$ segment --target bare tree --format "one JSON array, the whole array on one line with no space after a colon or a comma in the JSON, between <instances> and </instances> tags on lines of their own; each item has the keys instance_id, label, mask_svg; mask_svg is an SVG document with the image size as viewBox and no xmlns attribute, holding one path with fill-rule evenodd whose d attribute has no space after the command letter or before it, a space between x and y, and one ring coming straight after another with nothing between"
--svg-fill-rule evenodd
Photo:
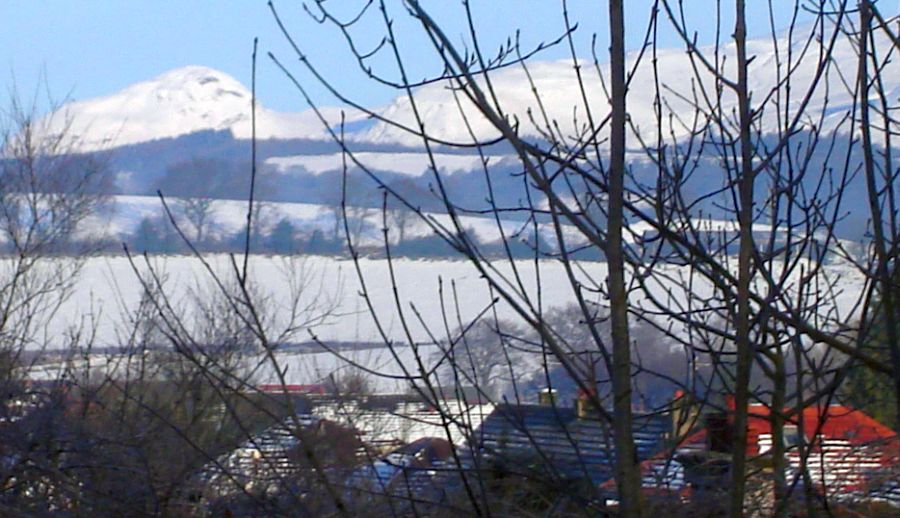
<instances>
[{"instance_id":1,"label":"bare tree","mask_svg":"<svg viewBox=\"0 0 900 518\"><path fill-rule=\"evenodd\" d=\"M280 346L335 316L330 301L302 296L314 288L296 261L283 265L289 300L272 300L254 282L253 236L262 224L258 200L250 199L242 257L206 257L196 249L205 234L209 206L199 207L187 234L163 198L167 218L207 277L186 300L179 300L152 259L128 255L144 293L122 341L134 346L125 378L85 368L80 388L91 389L71 440L54 437L48 448L28 457L41 474L21 495L38 488L61 509L89 502L96 513L110 508L88 494L122 487L109 474L122 465L150 483L128 485L148 512L171 512L191 500L180 493L202 468L216 471L217 484L265 509L348 514L358 509L399 514L587 513L645 516L658 509L789 516L798 505L811 516L835 499L819 459L832 455L822 433L830 414L807 409L828 409L854 368L882 373L900 393L896 328L891 324L880 334L867 329L873 313L896 314L896 163L891 140L897 132L896 98L884 81L896 67L896 32L871 1L769 5L768 36L751 41L747 2L722 3L709 22L709 44L700 45L681 2L659 0L648 13L645 37L634 53L626 53L624 1L610 0L608 36L592 34L587 48L565 1L558 34L529 50L515 37L489 55L483 26L469 2L461 3L462 26L452 27L415 0L395 4L378 0L346 19L325 1L307 5L308 15L342 35L360 72L374 84L398 91L405 110L368 111L329 83L271 7L298 61L290 67L272 57L313 109L318 109L293 68L297 65L349 106L420 145L440 214L427 213L367 163L343 128L321 120L343 153L340 196L330 202L335 236L346 240L361 297L393 363L385 369L354 360L311 333L313 343L345 364L329 381L343 397L364 398L373 379L387 378L403 385L432 410L449 449L439 469L423 469L441 490L431 493L411 474L400 496L377 484L359 486L333 460L347 452L325 439L346 433L308 422L290 396ZM431 231L467 262L489 296L480 307L461 297L454 282L442 279L434 299L441 315L431 320L398 282L395 253L413 223ZM82 220L42 213L66 197L44 188L32 203L24 181L4 198L6 242L16 257L48 257ZM59 285L15 275L0 296L9 318L0 313L0 336L21 347L41 340L30 317L60 306ZM377 303L361 249L369 250L376 188L383 193L380 221L390 301ZM451 187L437 149L477 156L485 191L457 193ZM467 410L446 403L450 385L462 401L465 386L507 420L496 437ZM561 104L538 74L542 53L553 46L570 57L557 72L572 83ZM683 473L697 457L714 484L697 484L690 506L643 491L693 483ZM863 193L870 238L855 248L840 229L857 193ZM250 461L276 475L260 493L249 489L229 448L254 452ZM669 30L681 40L677 78L660 65L659 33ZM424 44L438 66L423 80L405 58L408 46ZM428 101L435 96L459 113L452 131L431 122ZM476 215L495 225L501 246L488 248L463 221ZM514 207L497 201L498 175L508 175L522 185ZM267 366L283 392L277 398L252 386L261 366ZM273 437L288 440L293 469L279 469L284 459L259 445ZM550 396L535 410L531 392L553 395L563 384L578 397L575 409ZM382 29L383 41L365 50L353 28L368 23ZM729 431L707 458L687 441L703 430L711 444L719 441L717 423ZM646 431L670 413L675 423L657 448ZM486 156L498 144L514 156L517 168L499 168ZM650 385L682 390L680 397L647 403ZM765 420L770 450L761 453L749 427ZM73 196L63 205L82 215L98 198ZM350 439L350 468L374 453ZM527 86L526 100L508 98L508 75ZM865 346L877 335L892 356L887 364ZM569 307L550 308L547 293L565 291ZM21 169L51 163L25 151ZM779 8L792 15L785 31L773 21ZM161 463L161 448L178 450L180 458ZM379 464L382 469L407 467L390 455ZM854 56L855 76L837 61ZM167 380L176 390L160 390L154 379ZM115 423L128 423L123 433L109 433ZM83 460L102 454L99 466ZM411 25L399 31L398 15ZM474 196L488 204L473 209ZM71 358L71 372L84 365Z\"/></svg>"},{"instance_id":2,"label":"bare tree","mask_svg":"<svg viewBox=\"0 0 900 518\"><path fill-rule=\"evenodd\" d=\"M435 354L440 370L441 383L448 388L460 386L478 387L490 399L497 398L505 384L516 382L508 377L508 360L510 353L508 343L511 337L521 337L523 333L516 325L508 321L493 322L484 319L467 326L460 327L454 334L454 341Z\"/></svg>"},{"instance_id":3,"label":"bare tree","mask_svg":"<svg viewBox=\"0 0 900 518\"><path fill-rule=\"evenodd\" d=\"M406 240L409 228L415 220L415 215L404 209L398 209L391 212L390 219L391 223L390 228L396 230L396 234L397 244L403 244Z\"/></svg>"},{"instance_id":4,"label":"bare tree","mask_svg":"<svg viewBox=\"0 0 900 518\"><path fill-rule=\"evenodd\" d=\"M721 5L708 27L712 43L700 46L680 3L662 0L651 9L644 44L633 55L625 55L623 2L610 2L610 65L602 64L594 43L588 50L579 48L565 2L561 36L528 50L512 39L489 58L471 4L464 2L462 31L435 17L420 2L405 1L406 12L432 50L441 73L415 81L402 51L412 36L396 31L390 3L366 4L348 22L323 3L310 8L314 21L331 26L347 39L361 73L378 85L396 89L409 109L401 116L368 110L332 86L284 26L280 25L304 68L347 105L367 113L387 129L418 140L429 161L432 185L448 217L446 225L425 214L359 158L340 129L332 132L349 166L362 171L397 205L405 206L473 266L494 295L486 313L503 304L529 327L546 358L565 369L612 431L620 512L629 516L642 515L640 466L634 462L634 374L646 367L631 346L630 319L655 327L685 351L684 377L653 373L699 395L700 407L724 412L733 430L728 488L730 515L740 516L751 507L748 423L751 405L764 405L773 432L774 513L786 515L793 487L812 485L806 461L819 444L801 444L797 474L787 480L783 430L810 406L830 401L849 368L870 368L897 379L897 367L881 364L863 349L847 317L867 312L876 285L886 289L895 260L896 168L890 141L897 121L882 81L896 50L890 24L879 18L879 32L890 44L874 42L872 2L770 6L769 37L750 44L746 2ZM482 157L495 142L503 142L518 159L525 182L520 207L499 206L491 189L496 173L484 160L486 215L496 222L508 256L497 260L487 256L459 218L471 210L448 190L434 151L437 146L465 148ZM589 335L588 345L604 363L610 379L599 379L584 359L585 343L574 344L547 318L542 296L543 257L554 257L563 269ZM549 96L532 72L536 54L555 44L569 48L573 97L566 110L551 110ZM840 230L859 168L865 175L874 237L871 249L860 259ZM513 257L500 218L516 213L527 213L530 233L554 236L552 247L534 246L535 268L526 271ZM674 31L688 51L679 65L688 81L675 81L659 68L657 35L662 31ZM426 104L436 88L446 88L446 100L458 110L457 131L445 132L428 121ZM459 306L447 306L443 324L423 322L414 308L407 310L398 286L394 285L395 313L412 344L411 324L447 328ZM838 304L835 260L857 265L858 296L849 304ZM530 88L531 102L525 109L506 98L501 78L513 68ZM382 23L385 40L372 52L361 51L352 29L356 23ZM594 276L574 254L581 249L599 250L607 262L601 276ZM634 80L642 82L640 95L650 92L652 116L630 110ZM408 371L409 381L426 393L430 390L429 366L423 362ZM859 55L856 79L835 65L834 55L849 51ZM273 58L313 108L317 107L292 69ZM610 336L603 334L596 306L609 306ZM649 162L649 171L627 160L627 149ZM792 14L786 30L775 26L775 12ZM473 511L486 508L474 490L467 492ZM606 384L614 395L611 408L601 399ZM849 16L860 6L862 29ZM802 14L813 19L808 26L797 21ZM808 491L807 510L818 505ZM716 401L714 391L734 397ZM762 47L771 58L758 59ZM878 125L867 113L877 111Z\"/></svg>"},{"instance_id":5,"label":"bare tree","mask_svg":"<svg viewBox=\"0 0 900 518\"><path fill-rule=\"evenodd\" d=\"M92 158L77 155L77 143L67 131L67 125L39 116L35 106L27 106L13 93L2 118L0 129L0 263L0 339L3 349L16 358L23 350L64 345L45 343L47 328L62 304L68 297L82 267L85 255L91 251L90 233L85 227L89 216L102 213L110 178L104 163ZM58 260L58 254L79 254L70 260Z\"/></svg>"},{"instance_id":6,"label":"bare tree","mask_svg":"<svg viewBox=\"0 0 900 518\"><path fill-rule=\"evenodd\" d=\"M0 349L3 359L2 399L4 464L1 475L5 487L12 488L0 504L5 513L9 502L16 509L41 511L63 503L76 483L66 475L57 472L58 462L64 459L63 439L71 430L62 423L63 403L67 394L50 380L49 386L26 383L29 369L44 361L42 354L72 355L81 348L90 348L93 338L92 315L85 315L80 325L74 315L61 314L62 307L71 295L85 260L94 249L90 218L102 215L111 180L103 159L79 155L77 137L70 133L68 121L51 117L41 117L35 104L24 103L13 90L0 118Z\"/></svg>"},{"instance_id":7,"label":"bare tree","mask_svg":"<svg viewBox=\"0 0 900 518\"><path fill-rule=\"evenodd\" d=\"M182 211L184 215L194 232L192 238L196 243L203 243L208 231L210 223L209 219L212 213L212 198L197 197L182 199Z\"/></svg>"}]
</instances>

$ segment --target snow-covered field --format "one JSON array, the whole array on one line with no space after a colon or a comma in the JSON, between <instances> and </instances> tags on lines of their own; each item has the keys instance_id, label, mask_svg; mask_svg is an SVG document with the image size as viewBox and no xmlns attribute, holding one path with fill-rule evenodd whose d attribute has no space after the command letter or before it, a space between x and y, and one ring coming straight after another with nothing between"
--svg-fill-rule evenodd
<instances>
[{"instance_id":1,"label":"snow-covered field","mask_svg":"<svg viewBox=\"0 0 900 518\"><path fill-rule=\"evenodd\" d=\"M351 260L315 256L252 256L250 262L251 283L263 306L276 322L287 311L293 285L301 289L301 306L308 306L317 300L319 307L313 311L327 311L333 314L308 330L323 340L338 342L376 342L381 340L375 320L368 310L361 291L366 290L382 330L392 340L407 342L404 327L397 314L388 262L381 259L361 259L362 283ZM410 312L412 306L439 337L442 327L443 306L452 309L455 289L463 321L473 318L491 303L492 295L485 282L470 263L464 261L395 259L393 268L401 304L410 317L409 329L415 341L430 342L429 334ZM105 256L88 259L77 282L75 291L57 317L56 328L61 330L90 311L101 316L98 337L99 345L117 345L116 329L123 311L134 310L144 291L127 259L121 256ZM164 280L164 286L173 301L186 305L192 293L206 293L213 288L211 277L199 260L185 256L151 257L149 262ZM542 285L541 296L545 309L574 303L572 291L561 264L544 260L537 267L533 261L523 260L514 263L530 295L535 296L535 275L539 271ZM824 268L835 281L834 306L843 319L853 317L850 313L862 287L862 276L848 265L832 265ZM581 264L581 278L589 276L596 282L605 282L606 263L587 262ZM228 255L216 255L209 258L209 264L226 279L233 273ZM688 266L656 266L656 272L664 272L673 278L687 272ZM498 271L511 278L511 265L505 261L496 264ZM497 307L501 317L513 318L513 311L503 303ZM148 263L137 257L137 266L141 272L148 272ZM662 296L669 287L659 284L657 293ZM455 320L455 311L447 308L448 316ZM307 334L296 341L309 340Z\"/></svg>"},{"instance_id":2,"label":"snow-covered field","mask_svg":"<svg viewBox=\"0 0 900 518\"><path fill-rule=\"evenodd\" d=\"M92 237L105 236L116 239L124 238L135 231L143 219L168 220L159 197L118 195L113 197L108 212L92 216L82 232ZM300 232L307 235L318 229L327 235L334 230L336 213L334 209L324 205L304 203L264 202L258 212L259 225L263 233L267 233L281 220L287 220ZM206 236L219 238L233 234L243 229L246 224L247 202L235 200L212 200ZM382 243L382 215L380 209L351 209L353 217L365 219L361 236L361 245L376 245ZM497 242L500 238L500 233L494 219L464 216L459 219L466 228L483 243ZM406 220L405 238L415 238L432 234L431 228L419 218L411 217ZM192 228L184 214L181 200L167 197L167 202L180 225L190 237ZM502 221L502 228L507 237L522 229L522 223L511 221ZM431 218L444 225L450 225L450 218L443 214L429 214ZM550 233L551 229L547 228L545 232ZM396 230L392 235L397 236Z\"/></svg>"},{"instance_id":3,"label":"snow-covered field","mask_svg":"<svg viewBox=\"0 0 900 518\"><path fill-rule=\"evenodd\" d=\"M381 340L375 320L366 308L366 302L360 294L363 288L352 261L327 257L253 256L250 262L251 284L272 319L278 321L289 308L293 286L302 285L301 306L308 306L317 301L319 307L312 312L327 310L334 315L308 330L324 341L349 342L369 342ZM492 296L484 281L470 264L464 261L442 260L433 261L398 259L393 264L401 301L406 311L412 304L439 337L443 328L441 303L453 308L452 289L457 291L463 320L473 318L490 303ZM120 256L104 256L88 260L77 282L77 288L60 313L56 328L62 331L66 325L88 311L102 313L98 334L99 345L115 345L123 311L134 311L143 293L143 289L127 259ZM164 280L164 286L173 301L183 306L185 316L190 314L190 294L207 293L213 289L211 278L199 260L185 256L151 257L149 265L141 258L136 259L138 268L145 274L151 265ZM387 261L379 259L360 259L364 284L384 333L391 339L406 342L407 338L396 310ZM567 304L573 300L562 268L554 262L543 262L540 266L543 283L542 297L547 307ZM228 255L215 255L208 258L212 267L226 278L233 274ZM529 261L518 261L516 265L530 291L534 292L535 264ZM414 341L431 342L428 332L416 321L409 323ZM602 263L584 263L584 270L600 279L605 273L606 265ZM500 316L512 317L512 310L501 305ZM509 264L499 264L499 270L510 274ZM297 341L310 340L309 334L299 335ZM447 315L455 321L455 311Z\"/></svg>"},{"instance_id":4,"label":"snow-covered field","mask_svg":"<svg viewBox=\"0 0 900 518\"><path fill-rule=\"evenodd\" d=\"M478 171L481 167L481 158L476 154L466 155L458 154L434 153L430 159L427 153L420 151L408 152L362 152L354 153L354 158L370 170L387 171L413 176L418 176L430 170L432 157L439 171L446 174L462 171ZM301 155L269 158L266 163L276 167L279 171L289 172L296 167L310 173L319 174L342 171L344 158L340 153L322 155ZM515 158L499 155L486 157L489 167L494 166L501 160L516 160ZM347 158L349 168L354 168L354 164Z\"/></svg>"},{"instance_id":5,"label":"snow-covered field","mask_svg":"<svg viewBox=\"0 0 900 518\"><path fill-rule=\"evenodd\" d=\"M159 197L153 196L117 195L112 197L108 210L90 217L79 234L94 238L102 236L117 240L124 239L136 231L142 220L168 221ZM335 208L324 205L305 203L261 202L257 215L259 228L265 235L281 220L288 220L300 234L307 236L317 229L328 235L335 229ZM212 200L204 234L208 237L223 238L241 231L246 224L247 201L234 200ZM498 243L501 239L501 231L508 239L531 235L531 225L516 221L501 220L500 225L491 217L460 216L460 220L463 227L481 243ZM378 246L383 244L381 209L351 208L350 216L362 220L359 245ZM412 239L430 235L434 232L429 225L419 217L411 216L405 220L404 238ZM738 227L734 221L703 219L694 222L698 230L711 233L732 232ZM176 197L166 199L181 228L191 237L193 229L184 212L184 202ZM639 222L630 225L624 236L625 240L631 242L653 230L652 225ZM566 225L562 230L570 247L585 244L584 238L574 227ZM537 225L544 240L551 245L557 241L552 225L545 223ZM451 219L445 214L426 214L428 218L451 229ZM767 224L755 224L754 229L762 234L772 229ZM395 239L400 235L395 227L390 236Z\"/></svg>"},{"instance_id":6,"label":"snow-covered field","mask_svg":"<svg viewBox=\"0 0 900 518\"><path fill-rule=\"evenodd\" d=\"M294 299L310 318L326 316L288 336L286 342L309 342L313 335L327 343L382 343L383 337L401 344L445 339L444 318L455 328L458 317L466 323L490 306L493 295L475 268L465 261L395 259L393 271L400 301L395 300L388 262L380 259L362 259L359 264L363 279L359 279L353 261L324 257L287 257L253 256L250 262L252 290L274 337L283 330ZM61 345L66 330L73 325L90 321L96 332L95 346L121 346L130 330L129 318L138 307L144 290L127 258L117 256L88 259L73 293L49 325L49 347ZM148 264L139 259L138 270L145 274L151 264L163 280L163 286L177 312L188 326L197 321L198 308L191 294L207 295L215 291L209 272L197 258L182 257L153 257ZM530 297L536 296L536 273L541 273L541 301L545 309L566 306L575 300L564 270L557 262L519 261L514 264ZM347 367L345 361L323 349L316 352L279 352L278 359L291 383L313 383ZM831 310L832 321L851 321L855 304L863 285L861 276L847 265L830 265L824 270L834 282L831 308L822 306L821 311ZM399 362L387 348L356 349L342 354L372 370L391 375L402 375L401 364L414 369L416 358L412 347L401 347ZM606 268L604 263L582 263L580 281L605 282ZM234 273L228 255L209 256L209 265L226 279ZM245 360L263 362L256 379L263 383L276 381L272 367L262 357ZM674 279L687 272L685 266L658 266L656 271ZM404 385L389 377L376 379L379 390L390 392ZM652 285L653 294L664 300L673 283L666 281ZM515 319L515 313L502 301L496 307L501 318ZM511 277L512 265L505 262L497 263L497 272ZM434 358L437 348L427 345L420 352L421 358ZM699 294L710 289L698 282L693 288ZM366 292L374 312L370 312L362 293ZM639 303L644 296L636 292L633 298ZM403 320L397 306L403 307Z\"/></svg>"}]
</instances>

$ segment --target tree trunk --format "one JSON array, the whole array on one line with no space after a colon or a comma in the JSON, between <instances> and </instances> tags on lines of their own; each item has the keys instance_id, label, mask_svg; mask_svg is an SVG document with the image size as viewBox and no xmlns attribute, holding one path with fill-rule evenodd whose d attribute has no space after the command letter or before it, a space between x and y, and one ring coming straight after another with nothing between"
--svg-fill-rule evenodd
<instances>
[{"instance_id":1,"label":"tree trunk","mask_svg":"<svg viewBox=\"0 0 900 518\"><path fill-rule=\"evenodd\" d=\"M751 117L748 83L748 67L746 45L745 0L736 0L736 18L734 36L736 42L738 75L737 90L740 124L740 148L741 156L739 176L739 199L738 216L740 232L738 271L737 312L735 322L737 356L735 390L735 404L733 420L732 483L730 506L730 515L736 517L743 516L745 493L745 486L749 385L754 353L750 335L750 288L752 276L751 264L752 260L753 238L752 234L754 191L754 175L752 162Z\"/></svg>"},{"instance_id":2,"label":"tree trunk","mask_svg":"<svg viewBox=\"0 0 900 518\"><path fill-rule=\"evenodd\" d=\"M611 45L611 138L609 184L609 200L607 228L608 242L606 253L609 271L609 295L611 310L611 333L613 353L614 435L616 458L616 479L622 517L641 516L640 487L640 476L632 434L630 338L628 329L627 298L622 238L623 224L626 112L626 97L623 0L611 0L609 6Z\"/></svg>"},{"instance_id":3,"label":"tree trunk","mask_svg":"<svg viewBox=\"0 0 900 518\"><path fill-rule=\"evenodd\" d=\"M883 314L891 359L895 394L896 414L895 422L891 424L895 431L900 431L900 349L898 345L897 328L893 321L895 315L893 295L892 276L888 264L890 260L884 229L877 184L871 135L871 124L869 110L868 42L870 35L872 16L869 0L861 0L860 5L859 58L857 79L860 98L860 128L862 139L865 173L872 223L876 261L876 285L880 285L881 305L874 313L876 319Z\"/></svg>"},{"instance_id":4,"label":"tree trunk","mask_svg":"<svg viewBox=\"0 0 900 518\"><path fill-rule=\"evenodd\" d=\"M777 333L773 331L773 340L775 345L773 367L774 372L773 379L773 393L771 403L770 419L772 443L772 464L774 484L774 502L775 516L787 518L788 513L786 470L786 448L784 440L784 429L785 421L783 412L786 405L786 374L784 353L778 340ZM802 409L800 418L802 421Z\"/></svg>"}]
</instances>

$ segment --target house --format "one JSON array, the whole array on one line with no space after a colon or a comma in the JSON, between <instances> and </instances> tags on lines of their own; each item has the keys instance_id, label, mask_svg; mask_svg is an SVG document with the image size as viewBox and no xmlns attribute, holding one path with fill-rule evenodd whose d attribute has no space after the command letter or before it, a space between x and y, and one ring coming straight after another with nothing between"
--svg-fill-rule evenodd
<instances>
[{"instance_id":1,"label":"house","mask_svg":"<svg viewBox=\"0 0 900 518\"><path fill-rule=\"evenodd\" d=\"M447 475L453 472L453 463L451 459L453 445L445 439L430 437L419 439L395 450L380 458L374 459L359 469L349 480L348 486L365 495L389 495L394 497L400 502L416 499L423 501L435 502L440 501L449 481Z\"/></svg>"},{"instance_id":2,"label":"house","mask_svg":"<svg viewBox=\"0 0 900 518\"><path fill-rule=\"evenodd\" d=\"M494 409L492 404L450 398L428 402L417 396L399 395L395 396L370 396L355 398L336 398L319 400L310 412L318 418L328 419L358 430L361 439L376 450L386 452L421 439L436 437L445 439L457 445L469 444L474 432Z\"/></svg>"},{"instance_id":3,"label":"house","mask_svg":"<svg viewBox=\"0 0 900 518\"><path fill-rule=\"evenodd\" d=\"M483 453L509 465L513 469L529 468L539 470L542 475L558 481L588 480L593 485L597 486L611 479L614 472L615 454L612 427L591 411L583 395L573 407L559 406L552 397L541 397L542 404L499 404L476 431L475 437ZM633 423L633 431L637 460L649 459L664 447L670 424L668 416L660 414L635 415Z\"/></svg>"},{"instance_id":4,"label":"house","mask_svg":"<svg viewBox=\"0 0 900 518\"><path fill-rule=\"evenodd\" d=\"M273 427L251 437L238 447L204 466L198 475L198 482L207 487L214 495L219 496L241 489L252 489L254 485L264 484L267 479L276 479L289 471L290 465L287 452L296 446L298 438L292 433L289 422L285 422L282 426Z\"/></svg>"},{"instance_id":5,"label":"house","mask_svg":"<svg viewBox=\"0 0 900 518\"><path fill-rule=\"evenodd\" d=\"M861 411L842 405L810 405L798 412L784 411L788 417L783 430L786 466L786 478L795 495L802 494L803 481L807 478L818 494L832 500L881 500L900 507L900 440L893 431ZM673 428L682 438L674 448L644 463L645 486L662 488L663 484L653 484L647 476L654 472L676 482L667 486L669 490L680 491L687 487L692 492L719 491L728 484L732 446L734 399L726 397L723 411L714 411L701 415L695 411L688 411L676 401L673 413ZM773 449L771 410L765 404L753 403L748 408L747 442L746 455L757 480L771 480L771 453Z\"/></svg>"},{"instance_id":6,"label":"house","mask_svg":"<svg viewBox=\"0 0 900 518\"><path fill-rule=\"evenodd\" d=\"M326 469L329 478L344 486L349 476L354 481L348 486L357 491L367 485L394 485L387 473L404 477L406 491L412 478L425 483L427 472L425 467L446 460L452 444L467 444L474 430L493 407L454 399L428 402L417 396L408 395L341 397L319 393L314 386L287 387L275 386L270 389L273 397L288 392L289 396L298 398L294 405L297 414L248 438L243 444L206 465L197 476L197 485L207 501L224 498L239 492L273 495L289 491L304 477L309 477L309 467L303 465L306 452L300 450L302 436Z\"/></svg>"}]
</instances>

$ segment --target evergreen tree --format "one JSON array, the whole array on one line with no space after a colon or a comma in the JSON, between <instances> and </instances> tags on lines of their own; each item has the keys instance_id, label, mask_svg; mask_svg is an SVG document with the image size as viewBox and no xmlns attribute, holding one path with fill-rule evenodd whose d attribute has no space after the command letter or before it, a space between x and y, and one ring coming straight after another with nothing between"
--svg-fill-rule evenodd
<instances>
[{"instance_id":1,"label":"evergreen tree","mask_svg":"<svg viewBox=\"0 0 900 518\"><path fill-rule=\"evenodd\" d=\"M889 426L894 426L898 421L896 393L893 378L886 374L856 364L851 367L844 384L844 395L851 405ZM883 361L886 365L890 365L891 361L888 339L888 325L893 325L900 331L900 312L895 305L893 318L889 318L879 300L873 302L874 310L869 325L863 328L867 330L867 335L860 346L869 357ZM895 302L900 297L899 276L895 270L893 288Z\"/></svg>"},{"instance_id":2,"label":"evergreen tree","mask_svg":"<svg viewBox=\"0 0 900 518\"><path fill-rule=\"evenodd\" d=\"M334 239L328 239L320 229L316 229L308 240L304 249L308 253L312 254L327 255L337 253L341 250L341 242Z\"/></svg>"},{"instance_id":3,"label":"evergreen tree","mask_svg":"<svg viewBox=\"0 0 900 518\"><path fill-rule=\"evenodd\" d=\"M140 253L149 252L158 252L162 250L161 233L156 223L150 217L144 217L140 222L132 236L131 242L136 252Z\"/></svg>"},{"instance_id":4,"label":"evergreen tree","mask_svg":"<svg viewBox=\"0 0 900 518\"><path fill-rule=\"evenodd\" d=\"M297 252L299 248L295 238L296 228L287 218L282 218L275 226L268 237L268 248L273 252L281 254L292 254Z\"/></svg>"}]
</instances>

